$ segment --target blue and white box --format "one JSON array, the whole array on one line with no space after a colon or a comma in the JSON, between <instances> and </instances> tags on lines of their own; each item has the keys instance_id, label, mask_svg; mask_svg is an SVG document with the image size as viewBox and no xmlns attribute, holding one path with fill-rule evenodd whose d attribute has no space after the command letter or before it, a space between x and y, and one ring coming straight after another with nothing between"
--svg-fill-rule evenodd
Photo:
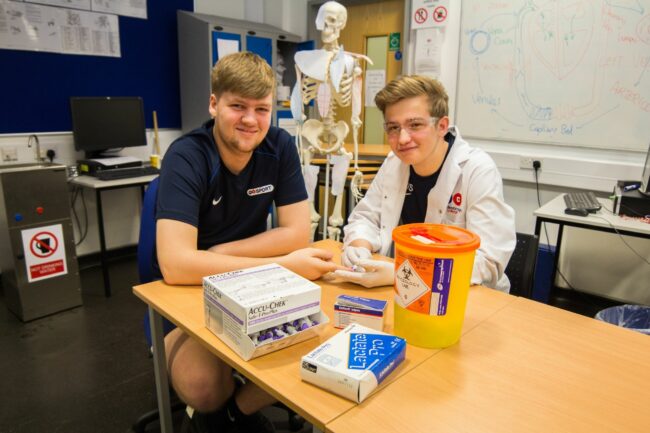
<instances>
[{"instance_id":1,"label":"blue and white box","mask_svg":"<svg viewBox=\"0 0 650 433\"><path fill-rule=\"evenodd\" d=\"M384 300L366 298L348 295L339 295L334 306L334 326L337 328L344 328L352 323L357 323L362 325L379 331L383 331L385 310L388 302Z\"/></svg>"},{"instance_id":2,"label":"blue and white box","mask_svg":"<svg viewBox=\"0 0 650 433\"><path fill-rule=\"evenodd\" d=\"M405 359L406 343L404 339L356 324L351 324L301 359L301 377L304 381L309 382L355 402L360 402L367 398L388 375Z\"/></svg>"},{"instance_id":3,"label":"blue and white box","mask_svg":"<svg viewBox=\"0 0 650 433\"><path fill-rule=\"evenodd\" d=\"M206 326L216 335L244 359L248 360L316 336L330 319L320 309L321 290L320 286L277 264L274 263L260 266L203 277L204 308ZM305 330L278 340L257 345L250 336L256 332L278 326L307 316L318 324Z\"/></svg>"}]
</instances>

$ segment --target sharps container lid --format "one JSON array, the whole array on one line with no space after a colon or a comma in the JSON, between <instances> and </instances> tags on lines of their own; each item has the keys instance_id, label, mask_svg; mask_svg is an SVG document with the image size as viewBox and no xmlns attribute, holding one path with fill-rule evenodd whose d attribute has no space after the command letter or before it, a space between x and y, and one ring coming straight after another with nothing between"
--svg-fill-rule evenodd
<instances>
[{"instance_id":1,"label":"sharps container lid","mask_svg":"<svg viewBox=\"0 0 650 433\"><path fill-rule=\"evenodd\" d=\"M392 239L399 244L414 248L421 248L425 247L429 249L450 252L463 252L476 250L480 244L480 238L475 234L468 230L454 226L439 224L416 223L412 224L402 225L395 228L392 233Z\"/></svg>"}]
</instances>

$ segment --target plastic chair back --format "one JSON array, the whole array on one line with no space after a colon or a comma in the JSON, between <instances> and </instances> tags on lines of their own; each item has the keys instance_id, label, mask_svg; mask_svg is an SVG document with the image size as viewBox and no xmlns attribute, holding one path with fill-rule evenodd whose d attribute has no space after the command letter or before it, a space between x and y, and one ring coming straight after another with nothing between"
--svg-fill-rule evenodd
<instances>
[{"instance_id":1,"label":"plastic chair back","mask_svg":"<svg viewBox=\"0 0 650 433\"><path fill-rule=\"evenodd\" d=\"M527 298L532 299L535 269L536 265L539 242L539 238L535 235L517 233L516 236L517 243L512 256L504 272L508 277L511 283L510 294Z\"/></svg>"},{"instance_id":2,"label":"plastic chair back","mask_svg":"<svg viewBox=\"0 0 650 433\"><path fill-rule=\"evenodd\" d=\"M154 277L153 260L156 244L156 221L155 221L157 197L159 178L157 177L151 181L145 192L143 202L141 215L139 239L137 253L138 270L140 283L145 283L153 281Z\"/></svg>"}]
</instances>

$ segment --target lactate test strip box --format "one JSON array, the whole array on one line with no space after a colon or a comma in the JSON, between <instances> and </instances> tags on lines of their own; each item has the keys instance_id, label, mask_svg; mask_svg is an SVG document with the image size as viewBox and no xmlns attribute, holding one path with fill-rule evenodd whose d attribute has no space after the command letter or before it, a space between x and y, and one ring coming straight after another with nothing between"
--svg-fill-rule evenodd
<instances>
[{"instance_id":1,"label":"lactate test strip box","mask_svg":"<svg viewBox=\"0 0 650 433\"><path fill-rule=\"evenodd\" d=\"M203 278L204 303L206 326L244 359L248 360L313 337L329 322L329 318L320 311L321 288L316 284L300 276L277 264L271 264L214 275ZM264 344L255 344L250 335L256 332L274 327L307 316L319 324L300 332L275 341L270 341Z\"/></svg>"},{"instance_id":2,"label":"lactate test strip box","mask_svg":"<svg viewBox=\"0 0 650 433\"><path fill-rule=\"evenodd\" d=\"M301 359L301 378L306 381L353 401L360 402L367 398L377 387L405 358L406 344L404 339L397 337L356 324L351 324Z\"/></svg>"},{"instance_id":3,"label":"lactate test strip box","mask_svg":"<svg viewBox=\"0 0 650 433\"><path fill-rule=\"evenodd\" d=\"M356 323L379 331L383 331L384 322L384 318L387 301L346 295L339 295L334 306L334 326L337 328L343 328L352 323Z\"/></svg>"}]
</instances>

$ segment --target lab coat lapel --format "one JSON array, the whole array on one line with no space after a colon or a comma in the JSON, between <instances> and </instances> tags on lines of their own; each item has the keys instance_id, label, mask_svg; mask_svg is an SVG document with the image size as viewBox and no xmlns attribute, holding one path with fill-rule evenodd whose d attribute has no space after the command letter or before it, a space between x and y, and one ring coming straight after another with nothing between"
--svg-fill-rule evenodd
<instances>
[{"instance_id":1,"label":"lab coat lapel","mask_svg":"<svg viewBox=\"0 0 650 433\"><path fill-rule=\"evenodd\" d=\"M427 209L425 221L432 223L441 223L443 219L449 202L462 174L462 165L468 160L470 147L464 142L454 127L450 127L450 130L456 137L446 161L443 166L436 184L429 193Z\"/></svg>"},{"instance_id":2,"label":"lab coat lapel","mask_svg":"<svg viewBox=\"0 0 650 433\"><path fill-rule=\"evenodd\" d=\"M381 224L387 227L394 227L398 225L405 197L408 182L409 172L409 165L396 161L395 171L387 174L384 178L384 197L382 197L382 214L386 221ZM395 155L391 157L398 159ZM394 196L395 200L391 200Z\"/></svg>"}]
</instances>

